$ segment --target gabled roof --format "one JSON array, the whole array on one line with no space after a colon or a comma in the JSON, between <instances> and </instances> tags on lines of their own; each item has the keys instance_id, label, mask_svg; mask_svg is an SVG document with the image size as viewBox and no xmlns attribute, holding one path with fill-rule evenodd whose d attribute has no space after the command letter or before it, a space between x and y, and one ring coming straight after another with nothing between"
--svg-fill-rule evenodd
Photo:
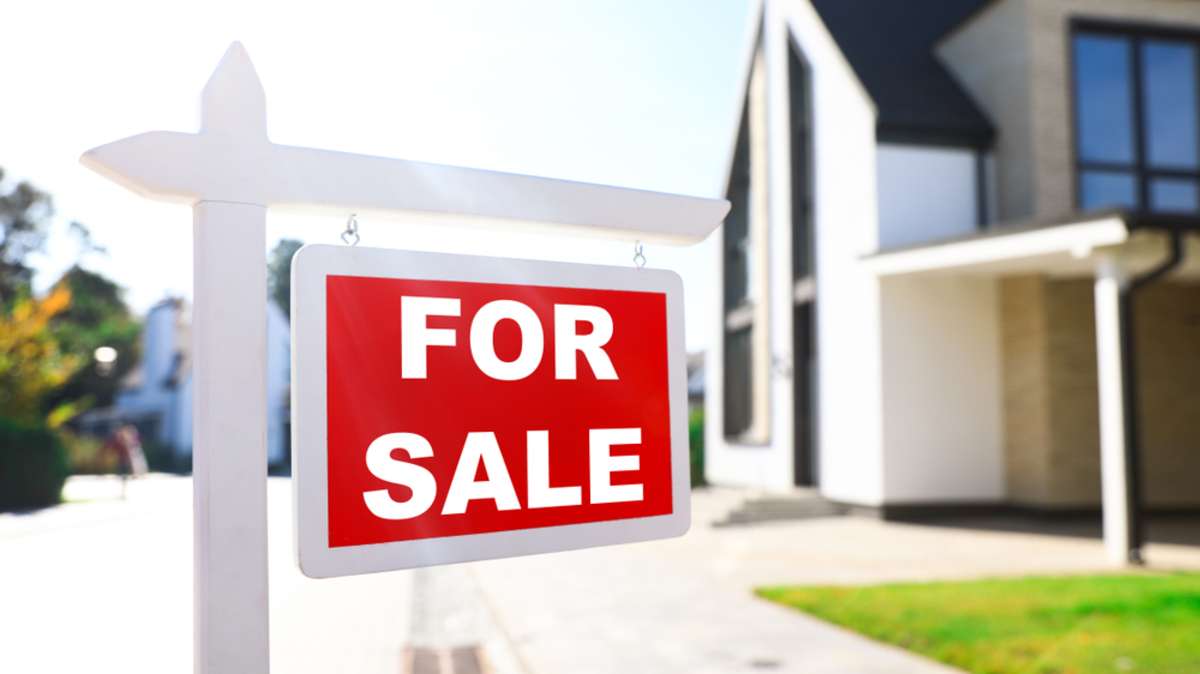
<instances>
[{"instance_id":1,"label":"gabled roof","mask_svg":"<svg viewBox=\"0 0 1200 674\"><path fill-rule=\"evenodd\" d=\"M818 13L878 108L878 138L883 141L985 146L991 143L994 133L993 125L935 55L936 42L990 0L811 0Z\"/></svg>"}]
</instances>

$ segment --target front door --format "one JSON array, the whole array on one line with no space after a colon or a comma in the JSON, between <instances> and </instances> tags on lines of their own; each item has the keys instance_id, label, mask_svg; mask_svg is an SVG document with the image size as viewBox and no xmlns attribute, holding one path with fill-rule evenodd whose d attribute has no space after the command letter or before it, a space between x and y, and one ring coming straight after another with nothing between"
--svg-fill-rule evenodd
<instances>
[{"instance_id":1,"label":"front door","mask_svg":"<svg viewBox=\"0 0 1200 674\"><path fill-rule=\"evenodd\" d=\"M794 484L798 486L817 486L816 418L816 359L814 323L814 305L811 301L794 304L793 320L794 452Z\"/></svg>"}]
</instances>

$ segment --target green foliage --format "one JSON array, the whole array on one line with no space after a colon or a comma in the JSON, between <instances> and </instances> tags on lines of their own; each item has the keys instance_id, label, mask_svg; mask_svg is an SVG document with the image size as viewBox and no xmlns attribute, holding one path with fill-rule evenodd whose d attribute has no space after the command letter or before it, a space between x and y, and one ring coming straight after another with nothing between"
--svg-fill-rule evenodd
<instances>
[{"instance_id":1,"label":"green foliage","mask_svg":"<svg viewBox=\"0 0 1200 674\"><path fill-rule=\"evenodd\" d=\"M0 307L9 307L20 295L28 295L32 271L26 262L28 255L43 249L47 233L47 227L53 212L53 205L50 196L26 182L13 183L4 179L4 171L0 168Z\"/></svg>"},{"instance_id":2,"label":"green foliage","mask_svg":"<svg viewBox=\"0 0 1200 674\"><path fill-rule=\"evenodd\" d=\"M46 417L44 405L49 395L77 372L83 361L77 354L65 353L49 328L50 321L67 309L71 301L70 291L60 285L42 299L23 298L16 301L8 311L0 313L0 416L30 423L41 423Z\"/></svg>"},{"instance_id":3,"label":"green foliage","mask_svg":"<svg viewBox=\"0 0 1200 674\"><path fill-rule=\"evenodd\" d=\"M66 450L56 433L43 426L18 422L8 419L0 419L0 511L29 509L50 506L60 502L62 488L68 473Z\"/></svg>"},{"instance_id":4,"label":"green foliage","mask_svg":"<svg viewBox=\"0 0 1200 674\"><path fill-rule=\"evenodd\" d=\"M696 407L689 412L689 440L691 483L693 488L706 485L704 474L705 470L704 455L704 426L705 416L703 407Z\"/></svg>"},{"instance_id":5,"label":"green foliage","mask_svg":"<svg viewBox=\"0 0 1200 674\"><path fill-rule=\"evenodd\" d=\"M760 596L855 630L880 641L891 643L977 674L1079 674L1132 671L1142 674L1162 674L1200 671L1200 573L1148 574L1032 578L849 587L776 587L757 590Z\"/></svg>"},{"instance_id":6,"label":"green foliage","mask_svg":"<svg viewBox=\"0 0 1200 674\"><path fill-rule=\"evenodd\" d=\"M57 283L71 292L71 304L50 321L50 330L64 352L75 354L85 363L71 378L49 396L45 406L48 410L73 401L81 401L76 407L95 406L102 407L112 405L121 380L137 362L140 324L124 301L120 286L101 275L74 265ZM100 371L92 360L92 354L101 345L115 348L119 357L109 371Z\"/></svg>"},{"instance_id":7,"label":"green foliage","mask_svg":"<svg viewBox=\"0 0 1200 674\"><path fill-rule=\"evenodd\" d=\"M73 475L103 475L116 473L119 469L118 457L114 452L104 451L104 443L101 438L75 433L65 428L58 428L57 434L65 446L69 473Z\"/></svg>"},{"instance_id":8,"label":"green foliage","mask_svg":"<svg viewBox=\"0 0 1200 674\"><path fill-rule=\"evenodd\" d=\"M278 306L286 316L290 317L291 264L294 254L304 245L301 241L293 239L281 239L271 251L268 261L268 288L269 296Z\"/></svg>"}]
</instances>

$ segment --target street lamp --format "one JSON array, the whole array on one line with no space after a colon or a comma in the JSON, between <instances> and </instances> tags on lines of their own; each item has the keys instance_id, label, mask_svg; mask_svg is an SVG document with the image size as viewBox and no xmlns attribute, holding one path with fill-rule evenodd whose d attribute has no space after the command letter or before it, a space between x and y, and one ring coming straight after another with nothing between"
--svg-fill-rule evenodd
<instances>
[{"instance_id":1,"label":"street lamp","mask_svg":"<svg viewBox=\"0 0 1200 674\"><path fill-rule=\"evenodd\" d=\"M105 345L96 348L93 354L97 371L100 376L109 376L113 370L119 354L117 350L113 347Z\"/></svg>"}]
</instances>

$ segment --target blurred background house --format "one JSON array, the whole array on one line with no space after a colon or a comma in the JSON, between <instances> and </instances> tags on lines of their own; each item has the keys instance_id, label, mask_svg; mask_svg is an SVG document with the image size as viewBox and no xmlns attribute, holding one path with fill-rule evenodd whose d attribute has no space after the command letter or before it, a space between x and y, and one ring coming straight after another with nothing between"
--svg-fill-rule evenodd
<instances>
[{"instance_id":1,"label":"blurred background house","mask_svg":"<svg viewBox=\"0 0 1200 674\"><path fill-rule=\"evenodd\" d=\"M1168 0L952 0L914 4L880 0L781 0L761 5L746 42L743 117L731 153L727 190L733 205L714 267L721 270L721 313L708 354L706 477L713 483L778 490L813 486L828 500L887 516L975 510L1104 514L1106 543L1113 560L1137 559L1139 509L1200 509L1200 294L1195 236L1200 224L1200 3Z\"/></svg>"},{"instance_id":2,"label":"blurred background house","mask_svg":"<svg viewBox=\"0 0 1200 674\"><path fill-rule=\"evenodd\" d=\"M143 443L166 454L167 464L180 468L190 465L192 449L192 363L190 345L191 314L189 305L183 298L171 297L158 302L146 312L141 340L141 359L122 381L114 405L86 412L75 424L82 430L97 437L106 437L120 424L131 423L138 427ZM276 469L284 469L290 460L290 331L288 319L275 302L268 302L267 335L268 461Z\"/></svg>"}]
</instances>

